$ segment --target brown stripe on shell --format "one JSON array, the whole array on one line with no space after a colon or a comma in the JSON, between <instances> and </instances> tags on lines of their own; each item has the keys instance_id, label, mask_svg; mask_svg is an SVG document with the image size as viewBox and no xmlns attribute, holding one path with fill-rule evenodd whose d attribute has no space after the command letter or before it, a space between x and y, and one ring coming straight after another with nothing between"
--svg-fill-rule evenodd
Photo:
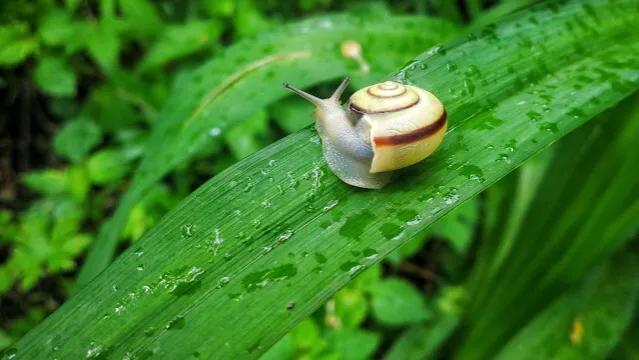
<instances>
[{"instance_id":1,"label":"brown stripe on shell","mask_svg":"<svg viewBox=\"0 0 639 360\"><path fill-rule=\"evenodd\" d=\"M447 121L447 112L444 110L440 118L430 125L417 129L405 134L389 136L377 137L373 139L376 146L389 146L409 144L422 140L435 134L444 127Z\"/></svg>"},{"instance_id":2,"label":"brown stripe on shell","mask_svg":"<svg viewBox=\"0 0 639 360\"><path fill-rule=\"evenodd\" d=\"M377 114L390 113L399 111L407 109L418 104L420 100L420 99L418 96L414 102L405 106L390 110L380 111L368 111L364 109L363 109L352 103L349 104L349 109L352 111L362 114Z\"/></svg>"},{"instance_id":3,"label":"brown stripe on shell","mask_svg":"<svg viewBox=\"0 0 639 360\"><path fill-rule=\"evenodd\" d=\"M372 92L370 87L366 90L367 94L368 94L374 97L379 98L389 98L398 97L404 95L408 91L406 87L403 87L403 91L402 92L395 95L385 96L383 96L377 95Z\"/></svg>"}]
</instances>

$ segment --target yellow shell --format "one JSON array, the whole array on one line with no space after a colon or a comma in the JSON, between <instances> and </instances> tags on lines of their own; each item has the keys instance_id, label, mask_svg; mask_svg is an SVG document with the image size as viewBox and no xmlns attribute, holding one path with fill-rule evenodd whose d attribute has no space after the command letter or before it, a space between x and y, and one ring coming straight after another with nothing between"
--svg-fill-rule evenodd
<instances>
[{"instance_id":1,"label":"yellow shell","mask_svg":"<svg viewBox=\"0 0 639 360\"><path fill-rule=\"evenodd\" d=\"M370 142L374 153L370 173L390 171L409 166L418 162L429 156L441 143L447 128L446 112L442 103L431 93L415 86L405 85L390 81L386 81L359 90L351 96L349 106L350 111L362 114L361 121L365 121L370 129Z\"/></svg>"}]
</instances>

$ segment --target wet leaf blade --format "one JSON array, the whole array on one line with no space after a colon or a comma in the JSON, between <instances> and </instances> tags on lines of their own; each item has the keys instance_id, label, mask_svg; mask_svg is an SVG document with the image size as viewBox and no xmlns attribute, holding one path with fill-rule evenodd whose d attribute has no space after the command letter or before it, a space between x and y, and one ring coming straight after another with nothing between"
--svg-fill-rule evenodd
<instances>
[{"instance_id":1,"label":"wet leaf blade","mask_svg":"<svg viewBox=\"0 0 639 360\"><path fill-rule=\"evenodd\" d=\"M111 262L121 232L131 209L150 187L179 164L186 161L211 142L219 142L229 129L275 101L291 95L281 89L279 83L288 82L304 87L343 77L352 73L354 85L368 84L395 70L426 48L453 36L457 31L451 23L426 17L379 15L369 14L363 17L352 15L333 15L308 20L284 26L254 39L240 42L232 46L221 55L178 80L173 91L177 95L170 97L161 114L145 151L145 156L135 173L132 185L120 201L114 215L102 226L83 266L78 281L78 288L89 281ZM357 40L363 48L363 59L369 66L371 72L363 73L356 61L341 54L340 45L346 40ZM309 115L304 121L309 125L313 118Z\"/></svg>"},{"instance_id":2,"label":"wet leaf blade","mask_svg":"<svg viewBox=\"0 0 639 360\"><path fill-rule=\"evenodd\" d=\"M549 358L562 359L593 358L605 358L622 336L633 316L634 306L639 296L639 283L635 281L639 274L639 268L635 254L630 253L625 256L616 256L605 268L596 269L597 273L591 275L582 286L562 296L537 316L512 339L498 355L497 359L528 359Z\"/></svg>"},{"instance_id":3,"label":"wet leaf blade","mask_svg":"<svg viewBox=\"0 0 639 360\"><path fill-rule=\"evenodd\" d=\"M51 355L51 340L58 344L59 357L77 357L97 347L114 358L129 354L175 358L197 353L204 357L256 357L357 274L408 240L422 235L430 224L508 173L534 154L639 88L639 69L633 56L639 49L639 40L632 32L639 20L635 1L617 1L613 7L604 1L590 0L545 5L427 53L394 77L421 86L438 95L447 107L451 124L447 139L434 156L403 173L399 180L380 191L364 191L342 184L325 166L317 136L311 129L300 131L234 165L199 188L105 271L17 344L18 357L33 357ZM555 29L573 22L573 32L562 36ZM593 18L584 4L595 10L597 17ZM480 168L468 174L463 167Z\"/></svg>"}]
</instances>

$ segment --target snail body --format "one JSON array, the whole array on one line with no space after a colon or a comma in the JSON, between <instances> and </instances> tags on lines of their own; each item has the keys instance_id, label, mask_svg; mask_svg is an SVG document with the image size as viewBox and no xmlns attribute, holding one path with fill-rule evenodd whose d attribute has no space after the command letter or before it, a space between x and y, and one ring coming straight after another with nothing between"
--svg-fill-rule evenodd
<instances>
[{"instance_id":1,"label":"snail body","mask_svg":"<svg viewBox=\"0 0 639 360\"><path fill-rule=\"evenodd\" d=\"M350 82L348 77L341 83L332 96L326 99L320 99L285 83L286 88L316 105L316 127L322 142L324 156L331 170L343 181L353 186L378 190L392 180L392 171L415 164L432 154L442 141L447 127L446 113L442 104L433 94L418 87L388 81L360 89L351 96L349 101L343 108L339 99Z\"/></svg>"}]
</instances>

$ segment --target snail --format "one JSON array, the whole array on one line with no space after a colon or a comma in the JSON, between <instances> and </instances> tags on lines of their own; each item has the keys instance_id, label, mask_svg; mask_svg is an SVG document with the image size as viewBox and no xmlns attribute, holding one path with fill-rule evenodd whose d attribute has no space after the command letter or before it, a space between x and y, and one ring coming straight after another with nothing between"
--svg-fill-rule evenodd
<instances>
[{"instance_id":1,"label":"snail","mask_svg":"<svg viewBox=\"0 0 639 360\"><path fill-rule=\"evenodd\" d=\"M407 167L420 161L432 154L442 141L447 128L447 116L443 105L439 99L429 92L420 88L391 81L387 81L360 89L351 96L349 101L343 108L340 103L340 98L350 81L347 77L329 98L321 99L284 82L284 87L315 105L316 109L316 128L322 141L324 157L332 172L344 182L353 186L371 189L380 189L392 180L394 170Z\"/></svg>"}]
</instances>

